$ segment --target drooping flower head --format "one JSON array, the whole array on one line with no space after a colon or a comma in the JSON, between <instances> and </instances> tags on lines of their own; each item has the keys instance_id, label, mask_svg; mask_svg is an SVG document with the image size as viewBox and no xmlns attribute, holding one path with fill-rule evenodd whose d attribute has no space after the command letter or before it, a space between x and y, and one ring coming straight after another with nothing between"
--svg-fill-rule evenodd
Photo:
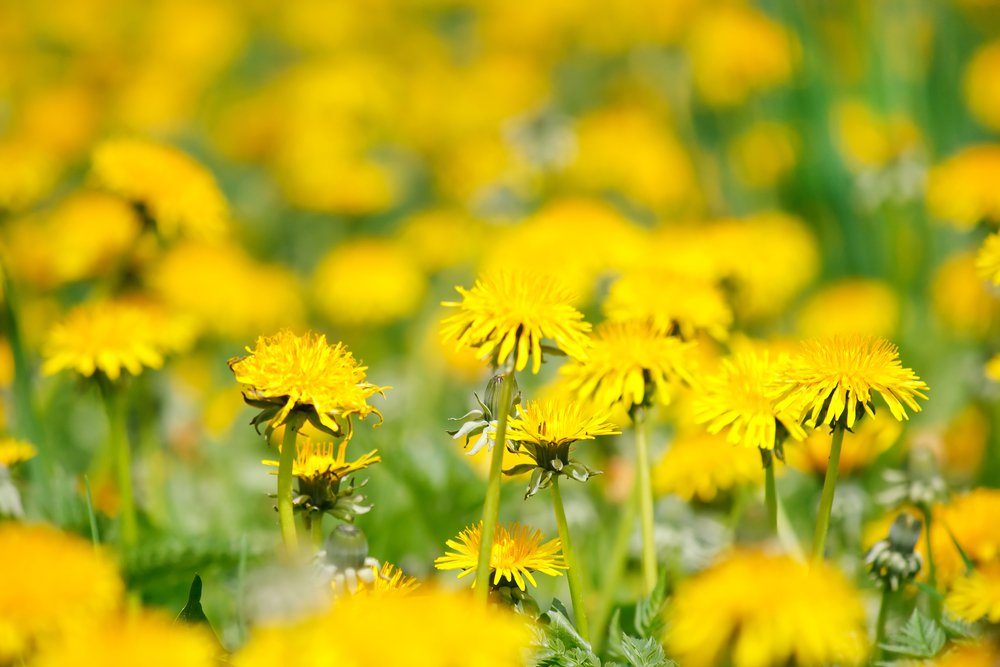
<instances>
[{"instance_id":1,"label":"drooping flower head","mask_svg":"<svg viewBox=\"0 0 1000 667\"><path fill-rule=\"evenodd\" d=\"M609 320L621 321L634 320L649 320L660 330L689 339L702 332L720 340L726 339L733 320L733 313L722 290L710 280L668 271L634 271L624 275L611 285L604 309Z\"/></svg>"},{"instance_id":2,"label":"drooping flower head","mask_svg":"<svg viewBox=\"0 0 1000 667\"><path fill-rule=\"evenodd\" d=\"M210 172L188 155L173 147L140 139L116 139L105 141L96 148L93 155L93 173L98 183L107 190L142 207L155 223L158 231L165 237L190 236L205 238L218 238L226 233L228 222L228 205Z\"/></svg>"},{"instance_id":3,"label":"drooping flower head","mask_svg":"<svg viewBox=\"0 0 1000 667\"><path fill-rule=\"evenodd\" d=\"M272 337L259 337L254 348L247 348L248 356L231 359L229 364L238 382L244 386L244 397L248 404L261 409L261 413L253 420L255 426L266 422L271 429L285 423L294 410L300 412L316 427L336 437L350 437L353 427L352 417L357 416L362 419L373 413L380 419L382 414L366 401L376 394L383 395L387 387L379 387L366 380L366 367L358 364L343 343L328 344L325 335L310 332L300 336L284 329Z\"/></svg>"},{"instance_id":4,"label":"drooping flower head","mask_svg":"<svg viewBox=\"0 0 1000 667\"><path fill-rule=\"evenodd\" d=\"M582 354L590 327L578 310L572 306L573 298L564 288L550 278L529 272L498 271L481 277L470 290L456 288L463 298L460 302L443 302L445 306L459 309L442 321L442 337L462 347L474 349L481 358L501 367L510 364L515 370L524 370L530 361L533 374L540 370L543 355L542 340L550 340L562 351L573 356Z\"/></svg>"},{"instance_id":5,"label":"drooping flower head","mask_svg":"<svg viewBox=\"0 0 1000 667\"><path fill-rule=\"evenodd\" d=\"M525 473L533 468L526 497L533 495L539 490L547 488L555 476L566 475L578 481L585 481L597 473L581 463L570 459L570 447L577 441L594 439L598 436L619 434L617 427L609 421L607 408L600 408L589 402L553 398L539 401L531 401L523 406L518 406L516 415L510 419L507 432L508 441L523 449L534 463L518 465L504 472L512 475Z\"/></svg>"},{"instance_id":6,"label":"drooping flower head","mask_svg":"<svg viewBox=\"0 0 1000 667\"><path fill-rule=\"evenodd\" d=\"M774 385L777 364L775 358L767 351L748 350L723 360L719 372L706 380L693 400L696 421L707 424L707 429L712 435L727 431L726 439L731 443L773 451L788 435L800 441L806 435L797 420L798 415L787 409L779 411L776 406L779 395Z\"/></svg>"},{"instance_id":7,"label":"drooping flower head","mask_svg":"<svg viewBox=\"0 0 1000 667\"><path fill-rule=\"evenodd\" d=\"M786 556L753 551L737 551L725 557L705 571L680 583L667 612L668 626L665 642L672 654L686 667L707 667L718 664L731 664L735 667L765 667L784 664L813 665L833 664L858 665L868 653L864 608L859 594L839 571L822 562L808 564Z\"/></svg>"},{"instance_id":8,"label":"drooping flower head","mask_svg":"<svg viewBox=\"0 0 1000 667\"><path fill-rule=\"evenodd\" d=\"M497 525L491 554L490 565L493 575L491 579L492 587L515 584L521 591L526 590L525 580L533 586L538 586L533 573L538 572L552 576L560 576L567 567L561 551L561 542L557 538L544 543L541 531L517 523L507 526ZM482 527L481 523L466 528L456 538L447 541L446 545L450 550L435 560L435 567L440 570L460 570L459 578L475 573L478 564Z\"/></svg>"},{"instance_id":9,"label":"drooping flower head","mask_svg":"<svg viewBox=\"0 0 1000 667\"><path fill-rule=\"evenodd\" d=\"M654 401L664 404L669 403L672 393L680 386L693 380L690 356L693 344L664 334L650 322L633 320L622 322L606 322L598 326L584 355L572 358L560 368L560 372L569 389L582 399L592 401L598 406L610 408L620 407L628 411L634 407L652 405Z\"/></svg>"},{"instance_id":10,"label":"drooping flower head","mask_svg":"<svg viewBox=\"0 0 1000 667\"><path fill-rule=\"evenodd\" d=\"M840 423L852 430L861 412L874 415L874 393L879 394L897 420L908 419L906 407L916 412L920 410L915 398L926 398L927 385L910 369L902 366L896 346L881 338L854 335L805 341L779 372L777 382L782 397L777 404L777 409L801 414L809 426L828 424L832 427Z\"/></svg>"}]
</instances>

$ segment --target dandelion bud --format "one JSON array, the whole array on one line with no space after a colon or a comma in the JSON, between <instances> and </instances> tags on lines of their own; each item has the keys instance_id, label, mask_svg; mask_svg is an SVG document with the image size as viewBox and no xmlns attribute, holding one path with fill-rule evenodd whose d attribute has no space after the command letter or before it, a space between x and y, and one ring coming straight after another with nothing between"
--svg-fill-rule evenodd
<instances>
[{"instance_id":1,"label":"dandelion bud","mask_svg":"<svg viewBox=\"0 0 1000 667\"><path fill-rule=\"evenodd\" d=\"M364 533L356 526L349 524L342 524L333 530L328 537L325 545L326 561L338 568L350 568L357 569L363 566L368 555L368 544Z\"/></svg>"},{"instance_id":2,"label":"dandelion bud","mask_svg":"<svg viewBox=\"0 0 1000 667\"><path fill-rule=\"evenodd\" d=\"M496 373L489 381L485 393L485 404L489 411L490 418L493 419L500 414L501 408L500 402L503 393L502 388L503 383L508 381L513 383L511 394L511 402L507 410L508 415L513 412L513 407L520 402L520 398L518 386L514 374L510 374L509 379L504 373Z\"/></svg>"},{"instance_id":3,"label":"dandelion bud","mask_svg":"<svg viewBox=\"0 0 1000 667\"><path fill-rule=\"evenodd\" d=\"M913 551L920 535L922 522L906 512L897 517L890 529L888 538L875 544L866 556L866 562L872 575L881 581L882 585L894 591L898 589L902 583L912 580L921 569L922 557Z\"/></svg>"}]
</instances>

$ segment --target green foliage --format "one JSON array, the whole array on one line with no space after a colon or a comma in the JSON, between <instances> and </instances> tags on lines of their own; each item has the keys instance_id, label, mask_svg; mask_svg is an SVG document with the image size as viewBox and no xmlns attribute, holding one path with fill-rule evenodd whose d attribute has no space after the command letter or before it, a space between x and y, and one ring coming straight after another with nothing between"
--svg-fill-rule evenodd
<instances>
[{"instance_id":1,"label":"green foliage","mask_svg":"<svg viewBox=\"0 0 1000 667\"><path fill-rule=\"evenodd\" d=\"M940 624L925 616L918 610L914 610L905 624L894 633L881 646L885 651L905 657L927 659L932 658L938 654L947 642L946 632Z\"/></svg>"}]
</instances>

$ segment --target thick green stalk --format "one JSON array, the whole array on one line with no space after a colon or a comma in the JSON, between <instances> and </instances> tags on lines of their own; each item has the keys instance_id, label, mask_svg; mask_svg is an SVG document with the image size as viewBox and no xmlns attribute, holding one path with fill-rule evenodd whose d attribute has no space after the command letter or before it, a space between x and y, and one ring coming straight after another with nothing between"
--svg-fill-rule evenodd
<instances>
[{"instance_id":1,"label":"thick green stalk","mask_svg":"<svg viewBox=\"0 0 1000 667\"><path fill-rule=\"evenodd\" d=\"M298 547L296 526L294 516L292 491L294 462L297 454L297 433L302 423L298 419L290 416L285 423L285 428L281 448L277 484L277 498L280 528L285 549L289 552L294 552Z\"/></svg>"},{"instance_id":2,"label":"thick green stalk","mask_svg":"<svg viewBox=\"0 0 1000 667\"><path fill-rule=\"evenodd\" d=\"M554 512L557 523L563 554L568 567L567 575L573 609L574 621L578 632L584 640L589 641L589 626L583 599L583 586L579 564L572 546L563 503L559 486L559 476L554 476L550 487Z\"/></svg>"},{"instance_id":3,"label":"thick green stalk","mask_svg":"<svg viewBox=\"0 0 1000 667\"><path fill-rule=\"evenodd\" d=\"M639 502L642 540L642 566L645 588L644 593L648 595L656 587L657 573L657 562L654 527L654 509L648 446L647 431L643 415L637 413L633 420L636 449L636 476L638 484Z\"/></svg>"},{"instance_id":4,"label":"thick green stalk","mask_svg":"<svg viewBox=\"0 0 1000 667\"><path fill-rule=\"evenodd\" d=\"M839 463L845 429L838 425L834 427L830 454L824 482L813 542L812 556L815 560L823 558L835 491L839 473Z\"/></svg>"},{"instance_id":5,"label":"thick green stalk","mask_svg":"<svg viewBox=\"0 0 1000 667\"><path fill-rule=\"evenodd\" d=\"M610 618L619 584L623 574L629 550L630 539L633 533L638 503L638 492L634 482L631 491L621 509L617 530L610 554L607 560L606 575L602 583L600 596L594 620L594 651L599 654L605 640L608 622Z\"/></svg>"},{"instance_id":6,"label":"thick green stalk","mask_svg":"<svg viewBox=\"0 0 1000 667\"><path fill-rule=\"evenodd\" d=\"M324 516L322 512L311 518L310 525L310 534L313 547L318 550L322 548L325 536L323 530L323 520Z\"/></svg>"},{"instance_id":7,"label":"thick green stalk","mask_svg":"<svg viewBox=\"0 0 1000 667\"><path fill-rule=\"evenodd\" d=\"M113 456L120 496L120 540L123 547L129 549L135 546L138 540L138 531L132 477L132 459L125 417L125 395L123 390L102 379L101 387L108 419L109 437L109 449Z\"/></svg>"},{"instance_id":8,"label":"thick green stalk","mask_svg":"<svg viewBox=\"0 0 1000 667\"><path fill-rule=\"evenodd\" d=\"M767 510L768 528L772 536L776 536L778 529L777 494L776 489L774 457L770 456L765 466L765 502Z\"/></svg>"},{"instance_id":9,"label":"thick green stalk","mask_svg":"<svg viewBox=\"0 0 1000 667\"><path fill-rule=\"evenodd\" d=\"M475 585L475 597L485 603L488 599L490 584L491 559L494 535L499 517L501 481L504 450L506 446L506 434L509 412L513 396L513 370L504 373L501 383L497 420L497 426L491 458L491 462L483 511L480 549L477 565Z\"/></svg>"},{"instance_id":10,"label":"thick green stalk","mask_svg":"<svg viewBox=\"0 0 1000 667\"><path fill-rule=\"evenodd\" d=\"M882 653L881 645L885 640L885 634L886 624L891 603L892 591L888 585L884 585L882 592L878 616L876 626L875 642L873 647L874 659L877 662Z\"/></svg>"}]
</instances>

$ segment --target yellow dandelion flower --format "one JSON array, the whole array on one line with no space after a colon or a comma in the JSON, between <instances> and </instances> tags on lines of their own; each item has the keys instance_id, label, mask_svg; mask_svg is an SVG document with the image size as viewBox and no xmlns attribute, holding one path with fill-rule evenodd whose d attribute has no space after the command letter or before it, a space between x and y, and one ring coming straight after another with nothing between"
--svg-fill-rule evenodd
<instances>
[{"instance_id":1,"label":"yellow dandelion flower","mask_svg":"<svg viewBox=\"0 0 1000 667\"><path fill-rule=\"evenodd\" d=\"M606 410L596 409L583 402L548 399L539 401L530 401L525 405L517 407L517 414L512 417L508 425L507 438L513 442L532 443L541 446L554 448L581 440L592 440L598 436L619 434L615 426L608 421Z\"/></svg>"},{"instance_id":2,"label":"yellow dandelion flower","mask_svg":"<svg viewBox=\"0 0 1000 667\"><path fill-rule=\"evenodd\" d=\"M163 365L166 348L162 324L146 309L134 303L123 301L97 301L76 307L50 332L44 351L43 373L50 375L68 369L88 378L99 371L113 381L119 378L123 371L138 376L145 368L158 369Z\"/></svg>"},{"instance_id":3,"label":"yellow dandelion flower","mask_svg":"<svg viewBox=\"0 0 1000 667\"><path fill-rule=\"evenodd\" d=\"M668 627L665 642L669 651L686 667L699 667L727 663L737 667L765 667L782 664L816 665L829 664L858 665L868 654L864 607L860 595L839 571L822 562L808 564L784 555L774 555L753 551L737 551L725 557L705 571L680 583L667 611Z\"/></svg>"},{"instance_id":4,"label":"yellow dandelion flower","mask_svg":"<svg viewBox=\"0 0 1000 667\"><path fill-rule=\"evenodd\" d=\"M308 438L301 438L297 444L296 458L293 463L293 476L307 481L330 480L339 480L354 472L360 471L382 460L377 454L377 450L373 450L352 461L347 460L346 448L348 444L346 440L339 443L325 442L315 442ZM264 465L277 468L280 462L272 460L263 460Z\"/></svg>"},{"instance_id":5,"label":"yellow dandelion flower","mask_svg":"<svg viewBox=\"0 0 1000 667\"><path fill-rule=\"evenodd\" d=\"M874 416L873 392L879 394L897 420L907 419L906 407L917 413L920 409L915 398L926 398L927 385L910 369L902 366L896 346L884 339L859 336L837 336L828 338L804 341L780 371L777 382L783 396L777 404L777 409L798 412L812 425L828 424L834 426L843 419L847 429L853 429L860 410Z\"/></svg>"},{"instance_id":6,"label":"yellow dandelion flower","mask_svg":"<svg viewBox=\"0 0 1000 667\"><path fill-rule=\"evenodd\" d=\"M728 155L736 176L749 187L760 189L772 188L780 184L796 165L800 151L800 140L798 135L788 124L775 122L758 122L732 140L728 148Z\"/></svg>"},{"instance_id":7,"label":"yellow dandelion flower","mask_svg":"<svg viewBox=\"0 0 1000 667\"><path fill-rule=\"evenodd\" d=\"M347 326L374 326L385 325L411 316L420 305L426 288L426 281L423 273L406 252L392 241L374 238L353 239L337 246L321 260L314 273L312 283L314 299L320 311L331 323Z\"/></svg>"},{"instance_id":8,"label":"yellow dandelion flower","mask_svg":"<svg viewBox=\"0 0 1000 667\"><path fill-rule=\"evenodd\" d=\"M1000 553L1000 524L995 520L1000 514L1000 489L977 488L966 493L956 496L947 503L934 507L934 520L931 531L931 548L937 569L938 583L945 588L965 573L965 564L954 544L959 544L967 557L978 567L997 560Z\"/></svg>"},{"instance_id":9,"label":"yellow dandelion flower","mask_svg":"<svg viewBox=\"0 0 1000 667\"><path fill-rule=\"evenodd\" d=\"M794 413L788 410L778 410L776 404L780 394L775 390L776 370L781 362L766 351L760 352L748 350L722 361L719 372L705 380L694 400L693 410L696 421L705 424L709 433L716 434L727 431L726 439L729 443L771 450L784 439L779 430L799 441L806 436Z\"/></svg>"},{"instance_id":10,"label":"yellow dandelion flower","mask_svg":"<svg viewBox=\"0 0 1000 667\"><path fill-rule=\"evenodd\" d=\"M48 194L56 183L59 170L57 164L47 152L30 142L16 139L2 139L0 143L0 164L7 165L0 173L0 211L20 211L25 210Z\"/></svg>"},{"instance_id":11,"label":"yellow dandelion flower","mask_svg":"<svg viewBox=\"0 0 1000 667\"><path fill-rule=\"evenodd\" d=\"M986 238L976 257L976 268L980 277L995 285L1000 285L1000 234L994 233Z\"/></svg>"},{"instance_id":12,"label":"yellow dandelion flower","mask_svg":"<svg viewBox=\"0 0 1000 667\"><path fill-rule=\"evenodd\" d=\"M551 340L563 351L572 356L581 355L584 349L590 325L583 320L583 315L571 305L574 297L550 279L533 273L504 271L488 274L477 280L472 289L456 288L462 297L462 302L444 302L444 306L457 308L458 312L446 317L442 324L442 337L462 347L474 349L483 360L489 359L498 367L510 363L515 370L523 370L531 359L533 373L539 372L542 361L542 340Z\"/></svg>"},{"instance_id":13,"label":"yellow dandelion flower","mask_svg":"<svg viewBox=\"0 0 1000 667\"><path fill-rule=\"evenodd\" d=\"M228 205L211 174L190 156L173 147L139 139L116 139L105 141L96 148L93 155L93 173L98 183L107 190L143 207L156 224L159 231L166 237L191 236L206 238L217 238L226 234L228 223Z\"/></svg>"},{"instance_id":14,"label":"yellow dandelion flower","mask_svg":"<svg viewBox=\"0 0 1000 667\"><path fill-rule=\"evenodd\" d=\"M827 284L811 296L798 313L797 327L802 336L814 338L844 334L854 334L885 337L890 337L898 331L900 319L900 304L898 296L891 286L881 281L862 278L850 278Z\"/></svg>"},{"instance_id":15,"label":"yellow dandelion flower","mask_svg":"<svg viewBox=\"0 0 1000 667\"><path fill-rule=\"evenodd\" d=\"M0 663L12 663L39 645L43 645L80 624L89 623L114 611L121 603L123 587L112 558L102 552L96 552L90 543L79 538L61 533L51 527L4 523L0 525L0 566L8 575L0 589ZM81 664L73 661L61 664Z\"/></svg>"},{"instance_id":16,"label":"yellow dandelion flower","mask_svg":"<svg viewBox=\"0 0 1000 667\"><path fill-rule=\"evenodd\" d=\"M994 561L984 565L954 581L945 601L947 608L958 618L974 623L985 617L991 623L1000 623L1000 561Z\"/></svg>"},{"instance_id":17,"label":"yellow dandelion flower","mask_svg":"<svg viewBox=\"0 0 1000 667\"><path fill-rule=\"evenodd\" d=\"M873 418L862 420L851 436L843 441L838 468L841 475L846 475L862 470L870 465L898 441L903 429L902 425L890 415L877 411ZM821 476L826 474L832 442L829 434L821 429L810 432L801 443L795 443L785 449L786 462L792 467L804 472Z\"/></svg>"},{"instance_id":18,"label":"yellow dandelion flower","mask_svg":"<svg viewBox=\"0 0 1000 667\"><path fill-rule=\"evenodd\" d=\"M36 456L38 452L36 447L28 442L8 437L0 438L0 466L10 468L30 460Z\"/></svg>"},{"instance_id":19,"label":"yellow dandelion flower","mask_svg":"<svg viewBox=\"0 0 1000 667\"><path fill-rule=\"evenodd\" d=\"M355 594L369 594L378 596L387 595L408 595L416 591L420 586L419 580L414 577L406 575L401 569L390 563L384 563L379 567L372 566L374 577L370 584L359 580L359 585Z\"/></svg>"},{"instance_id":20,"label":"yellow dandelion flower","mask_svg":"<svg viewBox=\"0 0 1000 667\"><path fill-rule=\"evenodd\" d=\"M995 75L1000 67L1000 40L993 40L979 47L967 64L964 76L963 87L964 96L968 107L973 116L983 125L992 130L1000 130L1000 86Z\"/></svg>"},{"instance_id":21,"label":"yellow dandelion flower","mask_svg":"<svg viewBox=\"0 0 1000 667\"><path fill-rule=\"evenodd\" d=\"M389 387L379 387L366 380L366 366L360 366L342 343L328 344L325 336L310 332L300 336L283 329L271 337L259 337L254 348L247 348L248 356L231 359L229 363L237 381L244 386L244 396L248 403L263 410L256 423L269 422L272 427L284 424L293 410L302 410L313 425L324 428L332 435L349 437L352 432L352 417L357 416L362 419L373 413L381 419L381 412L366 402L375 394L383 395Z\"/></svg>"},{"instance_id":22,"label":"yellow dandelion flower","mask_svg":"<svg viewBox=\"0 0 1000 667\"><path fill-rule=\"evenodd\" d=\"M490 560L493 586L498 586L502 582L513 583L521 590L526 590L525 580L533 586L538 586L532 573L538 572L551 576L560 576L567 567L561 551L561 542L557 538L543 543L542 532L521 524L497 525ZM435 567L441 571L460 570L459 578L475 573L478 564L482 527L482 523L465 528L456 538L447 541L446 545L450 550L435 560Z\"/></svg>"},{"instance_id":23,"label":"yellow dandelion flower","mask_svg":"<svg viewBox=\"0 0 1000 667\"><path fill-rule=\"evenodd\" d=\"M764 472L759 454L751 449L733 446L725 437L697 431L692 431L677 437L651 471L653 490L658 495L674 494L686 501L695 499L705 502L712 502L720 492L726 492L738 487L747 485L758 486L764 482Z\"/></svg>"},{"instance_id":24,"label":"yellow dandelion flower","mask_svg":"<svg viewBox=\"0 0 1000 667\"><path fill-rule=\"evenodd\" d=\"M449 592L424 587L409 595L356 595L342 597L325 613L289 626L267 627L255 630L249 641L233 658L234 667L270 667L287 661L290 655L309 656L310 661L318 665L348 665L360 667L413 664L417 656L420 667L452 667L457 662L477 667L516 667L523 665L525 652L532 637L531 629L524 617L498 607L476 604L467 593ZM392 628L392 641L386 641L386 628Z\"/></svg>"},{"instance_id":25,"label":"yellow dandelion flower","mask_svg":"<svg viewBox=\"0 0 1000 667\"><path fill-rule=\"evenodd\" d=\"M848 165L856 169L865 168L881 168L918 146L920 141L919 127L910 119L900 114L883 115L878 113L862 101L848 100L838 104L834 114L836 130L841 150L847 159Z\"/></svg>"},{"instance_id":26,"label":"yellow dandelion flower","mask_svg":"<svg viewBox=\"0 0 1000 667\"><path fill-rule=\"evenodd\" d=\"M609 408L622 407L626 410L658 401L662 404L669 403L671 395L682 383L689 383L693 380L690 357L693 344L665 335L648 321L605 322L597 327L584 356L572 358L559 369L567 389L583 399L593 401L596 405Z\"/></svg>"},{"instance_id":27,"label":"yellow dandelion flower","mask_svg":"<svg viewBox=\"0 0 1000 667\"><path fill-rule=\"evenodd\" d=\"M971 229L982 221L1000 222L1000 191L994 186L1000 179L1000 145L990 144L967 146L929 171L926 192L926 203L931 215L964 230Z\"/></svg>"},{"instance_id":28,"label":"yellow dandelion flower","mask_svg":"<svg viewBox=\"0 0 1000 667\"><path fill-rule=\"evenodd\" d=\"M975 255L971 252L959 252L946 259L935 271L931 287L931 301L935 316L947 330L955 334L976 339L986 336L991 332L1000 315L997 299L977 271Z\"/></svg>"},{"instance_id":29,"label":"yellow dandelion flower","mask_svg":"<svg viewBox=\"0 0 1000 667\"><path fill-rule=\"evenodd\" d=\"M987 639L980 639L978 643L970 645L954 645L949 648L933 663L935 667L995 667L1000 661L1000 653L994 645Z\"/></svg>"},{"instance_id":30,"label":"yellow dandelion flower","mask_svg":"<svg viewBox=\"0 0 1000 667\"><path fill-rule=\"evenodd\" d=\"M218 650L210 634L198 626L175 622L171 619L147 612L125 617L110 619L82 630L69 633L64 640L46 645L32 664L38 667L57 667L92 663L97 656L102 667L133 667L140 664L146 667L212 667L218 664L216 660Z\"/></svg>"},{"instance_id":31,"label":"yellow dandelion flower","mask_svg":"<svg viewBox=\"0 0 1000 667\"><path fill-rule=\"evenodd\" d=\"M619 321L648 319L665 332L676 333L686 339L692 339L697 333L704 332L717 339L724 341L733 322L733 315L725 295L717 285L699 278L666 272L629 272L611 284L607 299L604 304L604 310L609 319Z\"/></svg>"}]
</instances>

